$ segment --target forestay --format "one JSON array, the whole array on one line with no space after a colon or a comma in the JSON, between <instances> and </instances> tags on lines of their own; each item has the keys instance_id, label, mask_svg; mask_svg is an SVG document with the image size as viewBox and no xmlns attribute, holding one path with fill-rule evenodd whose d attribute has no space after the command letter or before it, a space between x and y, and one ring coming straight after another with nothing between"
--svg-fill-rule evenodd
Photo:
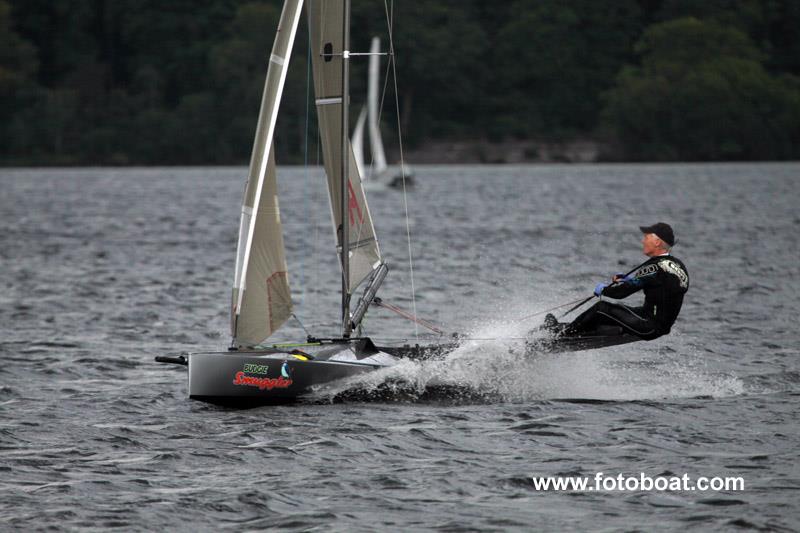
<instances>
[{"instance_id":1,"label":"forestay","mask_svg":"<svg viewBox=\"0 0 800 533\"><path fill-rule=\"evenodd\" d=\"M347 208L349 245L349 278L348 289L350 293L381 264L381 255L361 182L361 178L349 139L342 135L343 82L342 73L344 0L313 0L308 3L309 31L311 36L312 58L316 103L324 162L337 244L340 251L342 246L341 224L342 214L341 186L342 182L342 142L346 143L345 149L349 157L347 183Z\"/></svg>"},{"instance_id":2,"label":"forestay","mask_svg":"<svg viewBox=\"0 0 800 533\"><path fill-rule=\"evenodd\" d=\"M232 301L231 324L234 343L240 345L255 345L267 338L287 320L293 311L284 248L277 192L273 141L276 121L292 48L302 8L302 0L286 0L270 57L242 209Z\"/></svg>"}]
</instances>

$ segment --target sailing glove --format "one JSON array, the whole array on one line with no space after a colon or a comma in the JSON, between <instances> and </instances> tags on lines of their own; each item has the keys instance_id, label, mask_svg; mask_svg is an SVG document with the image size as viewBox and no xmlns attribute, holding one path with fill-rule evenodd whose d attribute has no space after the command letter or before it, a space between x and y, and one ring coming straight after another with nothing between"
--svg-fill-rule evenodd
<instances>
[{"instance_id":1,"label":"sailing glove","mask_svg":"<svg viewBox=\"0 0 800 533\"><path fill-rule=\"evenodd\" d=\"M600 295L601 297L602 292L609 284L601 282L597 284L594 290L594 295L599 297Z\"/></svg>"}]
</instances>

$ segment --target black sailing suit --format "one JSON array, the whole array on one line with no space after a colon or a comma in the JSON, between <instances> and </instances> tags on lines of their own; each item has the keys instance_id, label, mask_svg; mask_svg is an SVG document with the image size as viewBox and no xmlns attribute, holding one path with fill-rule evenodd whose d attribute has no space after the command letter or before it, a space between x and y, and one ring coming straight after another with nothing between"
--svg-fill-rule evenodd
<instances>
[{"instance_id":1,"label":"black sailing suit","mask_svg":"<svg viewBox=\"0 0 800 533\"><path fill-rule=\"evenodd\" d=\"M601 325L611 325L620 326L626 331L648 341L669 333L681 309L683 298L689 287L689 277L685 265L678 259L670 255L652 257L624 279L616 282L604 288L600 295L616 299L622 299L640 290L644 291L645 298L644 305L640 307L631 307L618 303L600 301L579 316L566 328L565 332L578 334L592 331Z\"/></svg>"}]
</instances>

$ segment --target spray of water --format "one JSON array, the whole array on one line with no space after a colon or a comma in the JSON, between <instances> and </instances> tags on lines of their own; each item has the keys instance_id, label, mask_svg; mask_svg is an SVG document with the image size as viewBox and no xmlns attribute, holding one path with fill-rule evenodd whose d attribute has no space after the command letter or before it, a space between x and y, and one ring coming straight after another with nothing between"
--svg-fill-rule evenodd
<instances>
[{"instance_id":1,"label":"spray of water","mask_svg":"<svg viewBox=\"0 0 800 533\"><path fill-rule=\"evenodd\" d=\"M741 380L733 376L714 372L680 335L674 335L651 343L645 342L571 353L525 353L525 337L536 339L545 333L529 330L538 323L520 322L515 318L537 311L528 304L511 305L506 301L495 308L495 320L474 326L459 347L441 359L422 361L403 360L398 365L360 376L322 388L317 393L319 400L347 397L349 392L358 391L357 399L410 400L454 397L458 399L516 402L556 399L578 399L612 401L654 400L705 396L720 397L741 394L745 391Z\"/></svg>"}]
</instances>

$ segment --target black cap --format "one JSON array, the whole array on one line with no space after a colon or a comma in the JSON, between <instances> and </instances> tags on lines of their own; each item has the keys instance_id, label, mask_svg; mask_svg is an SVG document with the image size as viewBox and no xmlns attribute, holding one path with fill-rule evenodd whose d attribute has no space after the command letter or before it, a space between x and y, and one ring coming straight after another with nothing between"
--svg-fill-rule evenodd
<instances>
[{"instance_id":1,"label":"black cap","mask_svg":"<svg viewBox=\"0 0 800 533\"><path fill-rule=\"evenodd\" d=\"M640 230L645 234L653 233L654 234L670 246L675 245L675 240L673 230L669 224L662 222L658 222L650 226L640 226Z\"/></svg>"}]
</instances>

